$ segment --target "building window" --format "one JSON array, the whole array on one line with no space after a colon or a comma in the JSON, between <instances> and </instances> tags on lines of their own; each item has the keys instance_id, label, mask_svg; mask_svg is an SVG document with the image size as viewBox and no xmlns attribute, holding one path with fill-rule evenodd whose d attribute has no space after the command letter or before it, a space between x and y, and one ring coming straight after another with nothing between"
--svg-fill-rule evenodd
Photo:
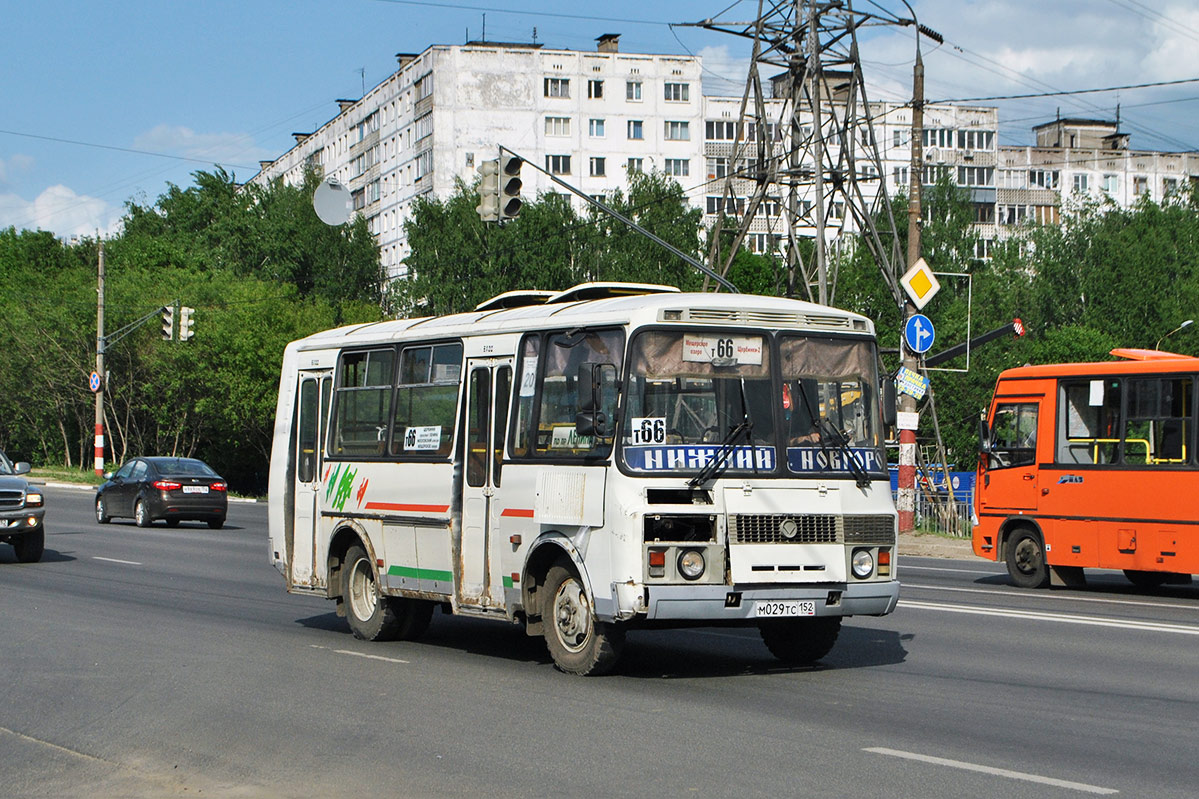
<instances>
[{"instance_id":1,"label":"building window","mask_svg":"<svg viewBox=\"0 0 1199 799\"><path fill-rule=\"evenodd\" d=\"M545 136L570 136L570 117L545 117Z\"/></svg>"},{"instance_id":2,"label":"building window","mask_svg":"<svg viewBox=\"0 0 1199 799\"><path fill-rule=\"evenodd\" d=\"M980 238L975 241L974 246L974 254L976 258L987 260L991 258L993 250L994 241L991 239L984 239Z\"/></svg>"},{"instance_id":3,"label":"building window","mask_svg":"<svg viewBox=\"0 0 1199 799\"><path fill-rule=\"evenodd\" d=\"M603 157L590 157L589 162L589 174L593 177L602 177L606 175L605 166L606 159Z\"/></svg>"},{"instance_id":4,"label":"building window","mask_svg":"<svg viewBox=\"0 0 1199 799\"><path fill-rule=\"evenodd\" d=\"M1174 178L1163 178L1163 196L1168 196L1175 193L1178 189L1179 183L1178 179Z\"/></svg>"},{"instance_id":5,"label":"building window","mask_svg":"<svg viewBox=\"0 0 1199 799\"><path fill-rule=\"evenodd\" d=\"M666 140L679 141L685 141L690 139L689 132L689 122L685 121L665 121L664 127Z\"/></svg>"},{"instance_id":6,"label":"building window","mask_svg":"<svg viewBox=\"0 0 1199 799\"><path fill-rule=\"evenodd\" d=\"M909 167L893 167L893 183L896 188L900 188L907 187L909 183Z\"/></svg>"},{"instance_id":7,"label":"building window","mask_svg":"<svg viewBox=\"0 0 1199 799\"><path fill-rule=\"evenodd\" d=\"M689 159L676 159L666 158L664 164L664 173L669 176L680 177L689 177Z\"/></svg>"},{"instance_id":8,"label":"building window","mask_svg":"<svg viewBox=\"0 0 1199 799\"><path fill-rule=\"evenodd\" d=\"M631 101L642 101L642 81L626 81L626 100Z\"/></svg>"},{"instance_id":9,"label":"building window","mask_svg":"<svg viewBox=\"0 0 1199 799\"><path fill-rule=\"evenodd\" d=\"M1000 169L1000 188L1011 189L1024 189L1028 187L1027 180L1027 171L1018 169Z\"/></svg>"},{"instance_id":10,"label":"building window","mask_svg":"<svg viewBox=\"0 0 1199 799\"><path fill-rule=\"evenodd\" d=\"M630 158L627 160L626 169L629 172L643 172L643 158Z\"/></svg>"},{"instance_id":11,"label":"building window","mask_svg":"<svg viewBox=\"0 0 1199 799\"><path fill-rule=\"evenodd\" d=\"M1111 194L1118 192L1119 183L1117 174L1105 174L1102 178L1102 182L1101 187L1104 192Z\"/></svg>"},{"instance_id":12,"label":"building window","mask_svg":"<svg viewBox=\"0 0 1199 799\"><path fill-rule=\"evenodd\" d=\"M689 102L689 84L685 83L676 83L668 82L664 84L664 98L666 101L679 102Z\"/></svg>"},{"instance_id":13,"label":"building window","mask_svg":"<svg viewBox=\"0 0 1199 799\"><path fill-rule=\"evenodd\" d=\"M763 200L760 206L760 212L769 217L779 217L782 213L782 203L780 198L767 196Z\"/></svg>"},{"instance_id":14,"label":"building window","mask_svg":"<svg viewBox=\"0 0 1199 799\"><path fill-rule=\"evenodd\" d=\"M974 221L977 224L995 224L995 207L994 203L973 203Z\"/></svg>"},{"instance_id":15,"label":"building window","mask_svg":"<svg viewBox=\"0 0 1199 799\"><path fill-rule=\"evenodd\" d=\"M605 119L589 119L589 135L594 138L603 138L605 135Z\"/></svg>"},{"instance_id":16,"label":"building window","mask_svg":"<svg viewBox=\"0 0 1199 799\"><path fill-rule=\"evenodd\" d=\"M953 148L954 137L952 129L936 128L926 128L922 130L923 147Z\"/></svg>"},{"instance_id":17,"label":"building window","mask_svg":"<svg viewBox=\"0 0 1199 799\"><path fill-rule=\"evenodd\" d=\"M899 147L909 144L910 132L902 129L894 129L892 132L892 147Z\"/></svg>"},{"instance_id":18,"label":"building window","mask_svg":"<svg viewBox=\"0 0 1199 799\"><path fill-rule=\"evenodd\" d=\"M603 89L604 81L599 79L592 79L588 81L588 99L599 99L603 98Z\"/></svg>"},{"instance_id":19,"label":"building window","mask_svg":"<svg viewBox=\"0 0 1199 799\"><path fill-rule=\"evenodd\" d=\"M550 155L546 154L546 170L552 174L559 175L567 175L571 174L570 155Z\"/></svg>"},{"instance_id":20,"label":"building window","mask_svg":"<svg viewBox=\"0 0 1199 799\"><path fill-rule=\"evenodd\" d=\"M1029 188L1056 189L1059 187L1059 177L1060 173L1056 170L1033 169L1029 171Z\"/></svg>"},{"instance_id":21,"label":"building window","mask_svg":"<svg viewBox=\"0 0 1199 799\"><path fill-rule=\"evenodd\" d=\"M643 130L643 122L640 120L629 120L627 124L627 138L631 140L639 140L644 139Z\"/></svg>"},{"instance_id":22,"label":"building window","mask_svg":"<svg viewBox=\"0 0 1199 799\"><path fill-rule=\"evenodd\" d=\"M416 179L420 179L432 171L432 150L427 150L420 153L416 158Z\"/></svg>"},{"instance_id":23,"label":"building window","mask_svg":"<svg viewBox=\"0 0 1199 799\"><path fill-rule=\"evenodd\" d=\"M1134 196L1140 196L1148 193L1149 189L1148 178L1145 176L1134 176L1133 181L1133 192Z\"/></svg>"},{"instance_id":24,"label":"building window","mask_svg":"<svg viewBox=\"0 0 1199 799\"><path fill-rule=\"evenodd\" d=\"M1029 218L1030 214L1030 207L1025 205L998 205L998 224L1008 226L1019 225Z\"/></svg>"},{"instance_id":25,"label":"building window","mask_svg":"<svg viewBox=\"0 0 1199 799\"><path fill-rule=\"evenodd\" d=\"M924 165L922 172L923 185L935 185L942 178L950 176L952 167L945 165Z\"/></svg>"},{"instance_id":26,"label":"building window","mask_svg":"<svg viewBox=\"0 0 1199 799\"><path fill-rule=\"evenodd\" d=\"M544 80L544 96L548 98L569 98L569 78L556 78L546 77Z\"/></svg>"},{"instance_id":27,"label":"building window","mask_svg":"<svg viewBox=\"0 0 1199 799\"><path fill-rule=\"evenodd\" d=\"M989 187L994 185L994 167L968 167L958 166L958 185L963 186L976 186Z\"/></svg>"},{"instance_id":28,"label":"building window","mask_svg":"<svg viewBox=\"0 0 1199 799\"><path fill-rule=\"evenodd\" d=\"M365 198L365 193L363 189L359 189L351 192L352 206L354 210L360 210L364 208L366 203Z\"/></svg>"},{"instance_id":29,"label":"building window","mask_svg":"<svg viewBox=\"0 0 1199 799\"><path fill-rule=\"evenodd\" d=\"M433 74L429 73L416 81L414 85L417 101L431 96L433 89Z\"/></svg>"},{"instance_id":30,"label":"building window","mask_svg":"<svg viewBox=\"0 0 1199 799\"><path fill-rule=\"evenodd\" d=\"M1089 175L1085 173L1079 173L1074 175L1073 176L1073 190L1076 192L1086 193L1089 189Z\"/></svg>"},{"instance_id":31,"label":"building window","mask_svg":"<svg viewBox=\"0 0 1199 799\"><path fill-rule=\"evenodd\" d=\"M376 180L366 185L366 203L368 204L376 202L380 199L380 180Z\"/></svg>"},{"instance_id":32,"label":"building window","mask_svg":"<svg viewBox=\"0 0 1199 799\"><path fill-rule=\"evenodd\" d=\"M712 141L733 141L736 137L736 126L734 122L722 120L707 120L705 124L705 131L706 139Z\"/></svg>"},{"instance_id":33,"label":"building window","mask_svg":"<svg viewBox=\"0 0 1199 799\"><path fill-rule=\"evenodd\" d=\"M707 160L707 177L709 180L727 177L728 171L729 157L709 157Z\"/></svg>"},{"instance_id":34,"label":"building window","mask_svg":"<svg viewBox=\"0 0 1199 799\"><path fill-rule=\"evenodd\" d=\"M958 130L957 145L958 149L969 150L988 150L992 149L995 135L993 131L969 130Z\"/></svg>"}]
</instances>

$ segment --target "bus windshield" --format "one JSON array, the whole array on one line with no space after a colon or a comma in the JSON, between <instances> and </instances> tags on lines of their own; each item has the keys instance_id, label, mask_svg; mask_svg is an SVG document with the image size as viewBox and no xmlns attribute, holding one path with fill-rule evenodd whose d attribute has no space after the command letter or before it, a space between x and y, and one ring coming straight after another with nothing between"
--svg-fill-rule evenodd
<instances>
[{"instance_id":1,"label":"bus windshield","mask_svg":"<svg viewBox=\"0 0 1199 799\"><path fill-rule=\"evenodd\" d=\"M646 331L635 338L630 353L630 370L621 435L623 465L631 471L696 475L719 459L721 473L776 475L783 461L790 473L885 473L877 408L877 385L872 342L787 335L780 340L780 363L773 363L769 336L758 333Z\"/></svg>"}]
</instances>

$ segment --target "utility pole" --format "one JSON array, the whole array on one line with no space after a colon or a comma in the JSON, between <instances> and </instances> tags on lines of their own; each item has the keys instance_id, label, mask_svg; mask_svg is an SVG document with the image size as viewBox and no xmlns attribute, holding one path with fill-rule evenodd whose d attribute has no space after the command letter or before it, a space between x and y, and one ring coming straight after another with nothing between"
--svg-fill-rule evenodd
<instances>
[{"instance_id":1,"label":"utility pole","mask_svg":"<svg viewBox=\"0 0 1199 799\"><path fill-rule=\"evenodd\" d=\"M918 33L913 88L908 220L907 265L910 269L921 258L921 197L923 154L923 131L924 69L920 50ZM916 430L914 424L900 424L900 435L897 498L900 532L910 532L915 527ZM917 410L915 397L903 392L900 396L900 413L915 414ZM902 360L903 366L914 371L919 367L918 358L901 342ZM915 312L913 304L905 300L903 307L903 323Z\"/></svg>"},{"instance_id":2,"label":"utility pole","mask_svg":"<svg viewBox=\"0 0 1199 799\"><path fill-rule=\"evenodd\" d=\"M99 378L99 385L95 392L95 413L94 468L97 476L102 476L104 472L104 449L105 445L104 432L103 399L106 386L104 321L105 301L105 263L103 239L98 238L99 246L98 254L97 313L96 355L96 373Z\"/></svg>"}]
</instances>

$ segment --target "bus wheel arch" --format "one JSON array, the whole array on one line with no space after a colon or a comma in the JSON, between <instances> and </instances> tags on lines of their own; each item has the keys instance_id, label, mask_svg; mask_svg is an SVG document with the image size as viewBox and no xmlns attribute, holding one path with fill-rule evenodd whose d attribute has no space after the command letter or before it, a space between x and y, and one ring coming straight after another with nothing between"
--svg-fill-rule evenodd
<instances>
[{"instance_id":1,"label":"bus wheel arch","mask_svg":"<svg viewBox=\"0 0 1199 799\"><path fill-rule=\"evenodd\" d=\"M1035 524L1022 521L1006 525L1002 539L1004 560L1013 584L1022 588L1044 588L1049 586L1051 580L1043 532Z\"/></svg>"},{"instance_id":2,"label":"bus wheel arch","mask_svg":"<svg viewBox=\"0 0 1199 799\"><path fill-rule=\"evenodd\" d=\"M373 562L375 555L368 537L362 529L350 522L345 522L340 525L330 538L327 556L327 582L326 589L328 597L337 601L337 615L345 616L345 610L342 604L344 589L344 575L343 568L349 549L355 545L359 545Z\"/></svg>"},{"instance_id":3,"label":"bus wheel arch","mask_svg":"<svg viewBox=\"0 0 1199 799\"><path fill-rule=\"evenodd\" d=\"M548 534L534 544L525 563L521 583L522 605L525 614L526 632L531 636L542 635L544 631L541 618L542 602L542 594L549 571L556 565L562 565L575 570L576 574L585 577L585 572L578 554L568 539L560 534ZM584 578L583 585L587 585L588 581Z\"/></svg>"}]
</instances>

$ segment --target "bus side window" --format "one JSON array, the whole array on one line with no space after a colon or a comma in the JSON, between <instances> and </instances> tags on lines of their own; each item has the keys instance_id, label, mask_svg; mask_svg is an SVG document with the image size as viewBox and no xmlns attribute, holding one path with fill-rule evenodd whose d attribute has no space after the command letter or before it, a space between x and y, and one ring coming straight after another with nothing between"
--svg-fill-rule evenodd
<instances>
[{"instance_id":1,"label":"bus side window","mask_svg":"<svg viewBox=\"0 0 1199 799\"><path fill-rule=\"evenodd\" d=\"M1062 383L1060 401L1063 411L1059 428L1056 452L1056 462L1066 464L1109 464L1116 463L1120 436L1121 383L1117 380L1092 379Z\"/></svg>"},{"instance_id":2,"label":"bus side window","mask_svg":"<svg viewBox=\"0 0 1199 799\"><path fill-rule=\"evenodd\" d=\"M1176 466L1189 462L1191 455L1187 447L1191 434L1192 382L1190 378L1158 378L1128 379L1128 417L1123 438L1125 463L1129 465Z\"/></svg>"}]
</instances>

